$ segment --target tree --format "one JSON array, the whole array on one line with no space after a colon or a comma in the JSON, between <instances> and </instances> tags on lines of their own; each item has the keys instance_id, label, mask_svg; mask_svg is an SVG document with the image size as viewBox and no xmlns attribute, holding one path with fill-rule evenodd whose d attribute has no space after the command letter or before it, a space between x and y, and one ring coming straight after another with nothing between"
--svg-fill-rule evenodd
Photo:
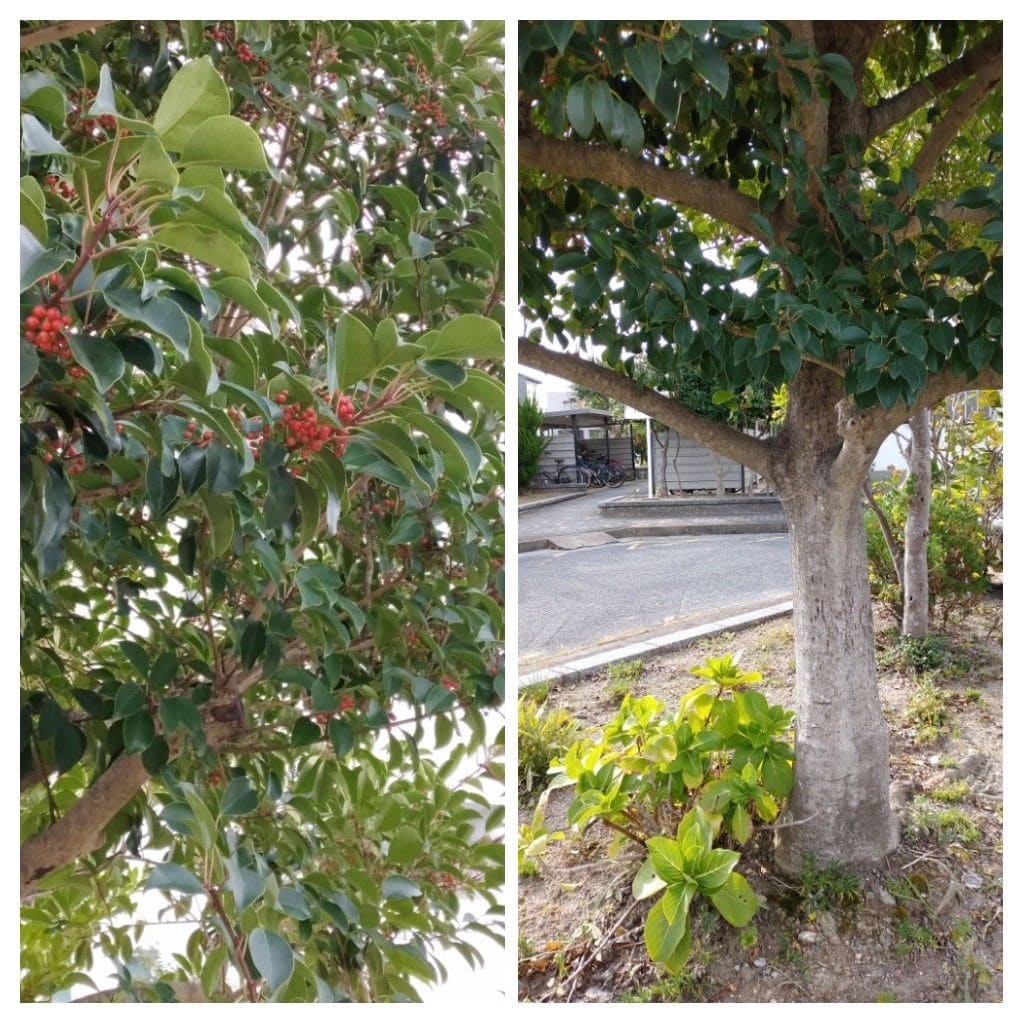
<instances>
[{"instance_id":1,"label":"tree","mask_svg":"<svg viewBox=\"0 0 1024 1024\"><path fill-rule=\"evenodd\" d=\"M22 38L21 567L23 646L21 709L23 1000L45 1000L87 977L99 952L115 960L120 993L94 999L256 1001L408 1001L445 974L446 949L481 964L476 936L500 936L502 730L492 709L503 700L502 347L502 25L494 22L205 22L29 24ZM172 970L150 980L132 954L144 931L136 910L142 888L164 895L163 919L194 921L195 930Z\"/></svg>"},{"instance_id":2,"label":"tree","mask_svg":"<svg viewBox=\"0 0 1024 1024\"><path fill-rule=\"evenodd\" d=\"M908 482L911 492L908 496L908 509L904 537L904 564L901 580L903 591L902 633L907 636L922 639L928 635L929 615L928 561L928 542L932 484L930 411L923 407L910 419L911 445L908 467Z\"/></svg>"},{"instance_id":3,"label":"tree","mask_svg":"<svg viewBox=\"0 0 1024 1024\"><path fill-rule=\"evenodd\" d=\"M520 491L527 489L536 477L543 454L548 442L541 434L544 419L544 415L538 404L531 398L519 400L518 415L518 479Z\"/></svg>"},{"instance_id":4,"label":"tree","mask_svg":"<svg viewBox=\"0 0 1024 1024\"><path fill-rule=\"evenodd\" d=\"M987 22L587 22L520 23L520 273L524 317L541 325L518 345L520 362L603 391L769 477L783 503L792 541L797 674L796 779L775 855L782 870L799 871L806 855L844 862L879 859L898 843L898 826L889 805L888 735L878 696L859 493L882 439L920 410L969 385L999 387L1002 354L1000 125L1001 27ZM762 381L789 387L785 421L774 438L754 439L633 382L629 370L639 353L660 372L689 365L734 390ZM570 336L588 337L604 362L590 362L535 343L542 333L565 348Z\"/></svg>"}]
</instances>

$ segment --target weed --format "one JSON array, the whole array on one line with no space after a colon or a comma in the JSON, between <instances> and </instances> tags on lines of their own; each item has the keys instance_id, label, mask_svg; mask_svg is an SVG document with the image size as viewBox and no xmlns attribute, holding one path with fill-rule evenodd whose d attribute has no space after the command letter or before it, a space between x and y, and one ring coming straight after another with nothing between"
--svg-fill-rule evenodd
<instances>
[{"instance_id":1,"label":"weed","mask_svg":"<svg viewBox=\"0 0 1024 1024\"><path fill-rule=\"evenodd\" d=\"M800 875L798 891L805 906L821 910L850 905L860 902L862 896L863 882L858 876L846 872L835 862L822 869L816 868L813 854L805 857L804 868Z\"/></svg>"},{"instance_id":2,"label":"weed","mask_svg":"<svg viewBox=\"0 0 1024 1024\"><path fill-rule=\"evenodd\" d=\"M937 788L930 793L932 799L945 803L954 803L959 802L965 798L969 791L968 783L964 781L952 783L949 786Z\"/></svg>"},{"instance_id":3,"label":"weed","mask_svg":"<svg viewBox=\"0 0 1024 1024\"><path fill-rule=\"evenodd\" d=\"M520 698L518 706L518 747L519 757L518 776L520 792L527 793L545 779L552 759L563 756L580 734L579 723L564 709L546 710L537 702L529 698Z\"/></svg>"},{"instance_id":4,"label":"weed","mask_svg":"<svg viewBox=\"0 0 1024 1024\"><path fill-rule=\"evenodd\" d=\"M948 730L950 692L936 687L931 679L924 679L917 687L907 704L905 719L906 724L914 727L917 743L926 744L935 741Z\"/></svg>"},{"instance_id":5,"label":"weed","mask_svg":"<svg viewBox=\"0 0 1024 1024\"><path fill-rule=\"evenodd\" d=\"M646 668L642 659L637 659L632 661L613 664L609 668L609 682L606 687L607 694L613 698L619 700L627 694L632 692L633 688Z\"/></svg>"},{"instance_id":6,"label":"weed","mask_svg":"<svg viewBox=\"0 0 1024 1024\"><path fill-rule=\"evenodd\" d=\"M518 852L518 872L520 876L529 877L539 873L543 856L549 843L563 839L565 834L561 831L553 832L545 827L544 820L547 802L551 790L546 790L539 799L530 824L519 825Z\"/></svg>"},{"instance_id":7,"label":"weed","mask_svg":"<svg viewBox=\"0 0 1024 1024\"><path fill-rule=\"evenodd\" d=\"M517 944L519 960L532 956L537 952L536 949L527 937L520 931Z\"/></svg>"},{"instance_id":8,"label":"weed","mask_svg":"<svg viewBox=\"0 0 1024 1024\"><path fill-rule=\"evenodd\" d=\"M918 953L922 953L939 945L938 939L934 932L926 926L917 924L908 918L899 921L897 925L897 940L894 951L897 956L903 957Z\"/></svg>"},{"instance_id":9,"label":"weed","mask_svg":"<svg viewBox=\"0 0 1024 1024\"><path fill-rule=\"evenodd\" d=\"M704 997L702 981L687 970L676 976L666 975L650 985L619 995L618 1001L624 1003L672 1003L701 1001Z\"/></svg>"},{"instance_id":10,"label":"weed","mask_svg":"<svg viewBox=\"0 0 1024 1024\"><path fill-rule=\"evenodd\" d=\"M956 841L965 846L969 846L981 838L981 832L974 820L962 810L954 808L934 809L920 796L915 802L909 825L912 832L932 834L941 844Z\"/></svg>"},{"instance_id":11,"label":"weed","mask_svg":"<svg viewBox=\"0 0 1024 1024\"><path fill-rule=\"evenodd\" d=\"M877 664L880 669L892 669L921 672L942 667L949 664L951 660L949 641L941 635L931 634L923 638L918 638L906 636L894 630L889 630L879 636L879 646L877 656Z\"/></svg>"},{"instance_id":12,"label":"weed","mask_svg":"<svg viewBox=\"0 0 1024 1024\"><path fill-rule=\"evenodd\" d=\"M968 703L984 706L984 700L980 691L976 689L967 689L963 695L963 699Z\"/></svg>"},{"instance_id":13,"label":"weed","mask_svg":"<svg viewBox=\"0 0 1024 1024\"><path fill-rule=\"evenodd\" d=\"M886 887L891 894L898 899L908 902L925 903L924 897L928 891L927 879L920 875L909 875L904 877L887 879Z\"/></svg>"},{"instance_id":14,"label":"weed","mask_svg":"<svg viewBox=\"0 0 1024 1024\"><path fill-rule=\"evenodd\" d=\"M521 699L530 699L539 705L544 703L547 699L552 685L548 682L539 682L525 686L520 689L519 694Z\"/></svg>"},{"instance_id":15,"label":"weed","mask_svg":"<svg viewBox=\"0 0 1024 1024\"><path fill-rule=\"evenodd\" d=\"M874 1001L877 1003L893 1003L900 1002L895 992L888 991L884 991L877 994Z\"/></svg>"}]
</instances>

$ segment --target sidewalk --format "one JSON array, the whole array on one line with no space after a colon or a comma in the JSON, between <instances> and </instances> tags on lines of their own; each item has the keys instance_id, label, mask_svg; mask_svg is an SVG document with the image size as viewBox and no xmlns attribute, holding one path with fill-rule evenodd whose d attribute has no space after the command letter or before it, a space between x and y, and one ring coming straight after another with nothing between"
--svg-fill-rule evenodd
<instances>
[{"instance_id":1,"label":"sidewalk","mask_svg":"<svg viewBox=\"0 0 1024 1024\"><path fill-rule=\"evenodd\" d=\"M597 489L551 504L528 506L519 510L519 553L551 548L569 549L611 543L622 537L651 537L702 534L783 533L788 529L780 516L740 514L727 516L711 516L697 513L690 515L675 501L673 516L652 516L649 510L639 510L632 516L620 510L614 515L603 514L598 508L601 504L617 497L627 498L636 489L629 481L618 490ZM640 486L646 494L646 484L639 481Z\"/></svg>"}]
</instances>

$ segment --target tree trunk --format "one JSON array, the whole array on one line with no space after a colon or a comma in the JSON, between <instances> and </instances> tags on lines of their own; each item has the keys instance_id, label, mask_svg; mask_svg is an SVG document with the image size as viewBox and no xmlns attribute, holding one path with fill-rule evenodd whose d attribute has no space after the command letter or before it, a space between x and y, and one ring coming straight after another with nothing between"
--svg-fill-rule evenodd
<instances>
[{"instance_id":1,"label":"tree trunk","mask_svg":"<svg viewBox=\"0 0 1024 1024\"><path fill-rule=\"evenodd\" d=\"M908 463L909 483L913 493L909 494L904 547L903 596L903 612L902 633L908 636L922 638L927 637L929 621L928 563L927 559L930 511L931 456L930 410L923 409L911 419L911 449Z\"/></svg>"},{"instance_id":2,"label":"tree trunk","mask_svg":"<svg viewBox=\"0 0 1024 1024\"><path fill-rule=\"evenodd\" d=\"M874 654L872 614L862 514L856 491L839 505L824 480L808 481L810 493L802 500L784 502L790 529L793 562L794 632L796 651L796 780L784 820L796 823L777 831L776 862L785 873L799 873L808 854L820 865L879 860L899 844L898 825L889 803L890 776L888 726L881 712Z\"/></svg>"},{"instance_id":3,"label":"tree trunk","mask_svg":"<svg viewBox=\"0 0 1024 1024\"><path fill-rule=\"evenodd\" d=\"M818 865L878 861L899 844L899 826L890 807L889 729L881 711L874 654L873 625L860 488L875 452L844 443L837 430L838 377L816 368L805 367L790 385L786 424L773 445L771 474L786 514L791 539L794 605L793 618L796 655L795 784L777 833L776 863L784 873L797 874L811 855Z\"/></svg>"}]
</instances>

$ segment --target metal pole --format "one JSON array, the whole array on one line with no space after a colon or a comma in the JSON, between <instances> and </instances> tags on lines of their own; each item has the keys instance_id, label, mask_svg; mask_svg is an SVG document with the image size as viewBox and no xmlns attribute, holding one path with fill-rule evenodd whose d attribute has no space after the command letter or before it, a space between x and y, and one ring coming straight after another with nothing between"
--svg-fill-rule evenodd
<instances>
[{"instance_id":1,"label":"metal pole","mask_svg":"<svg viewBox=\"0 0 1024 1024\"><path fill-rule=\"evenodd\" d=\"M648 497L653 499L655 495L654 474L654 462L653 439L652 421L649 415L646 419L646 434L648 477Z\"/></svg>"}]
</instances>

